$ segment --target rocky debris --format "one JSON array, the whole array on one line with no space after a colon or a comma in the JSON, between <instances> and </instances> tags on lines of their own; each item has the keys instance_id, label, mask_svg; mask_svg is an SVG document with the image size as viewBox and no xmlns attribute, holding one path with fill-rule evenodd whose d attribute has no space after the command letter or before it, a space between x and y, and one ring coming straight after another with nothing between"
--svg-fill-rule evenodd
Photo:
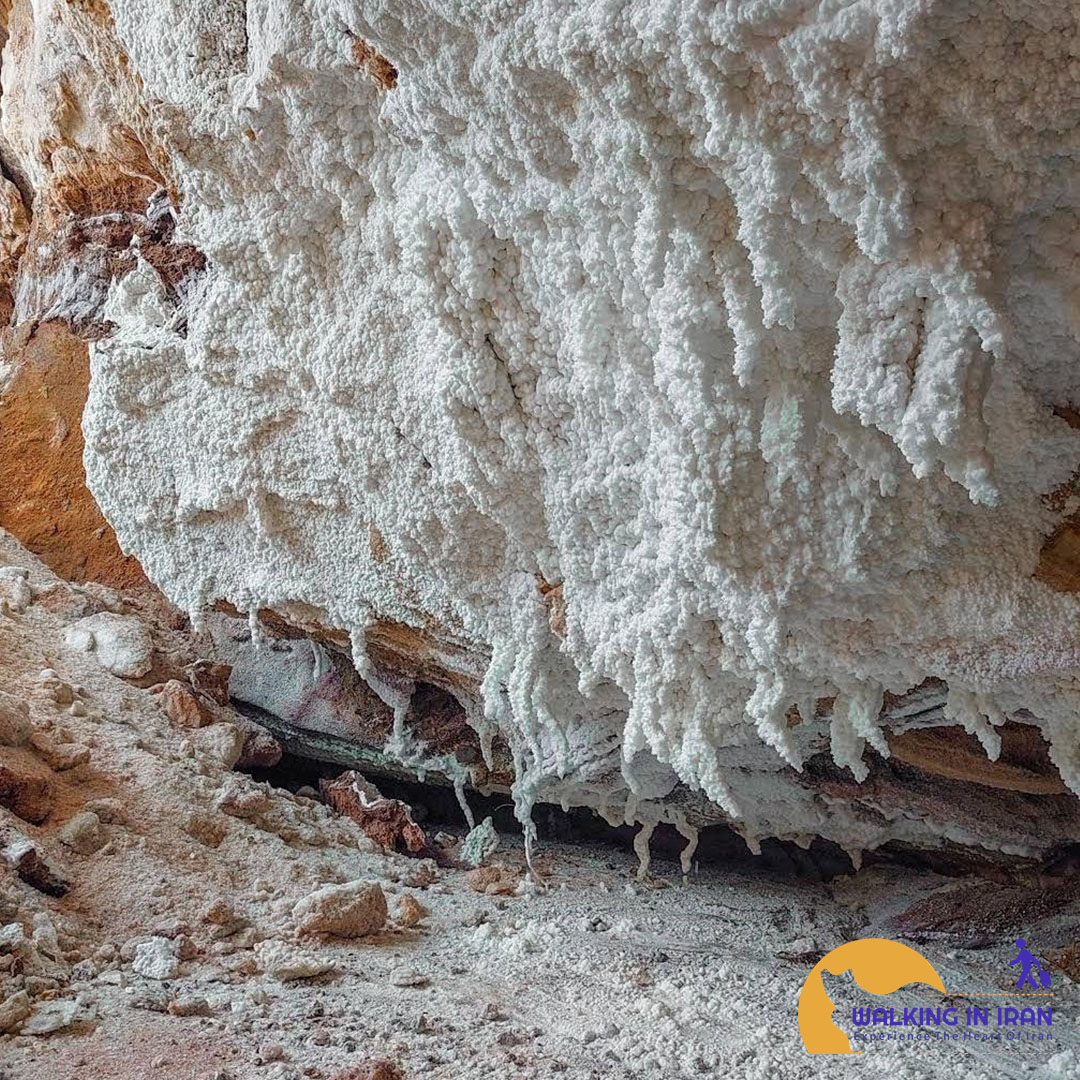
<instances>
[{"instance_id":1,"label":"rocky debris","mask_svg":"<svg viewBox=\"0 0 1080 1080\"><path fill-rule=\"evenodd\" d=\"M296 946L277 940L266 940L255 945L254 952L257 960L264 973L277 981L284 982L315 977L333 970L334 966L333 962Z\"/></svg>"},{"instance_id":2,"label":"rocky debris","mask_svg":"<svg viewBox=\"0 0 1080 1080\"><path fill-rule=\"evenodd\" d=\"M226 768L238 767L243 769L266 768L274 766L280 761L282 750L280 743L262 726L229 708L227 694L223 703L218 699L222 695L214 680L203 678L213 693L193 689L178 679L171 679L151 691L160 694L165 713L176 727L198 733L193 736L193 744L199 753L218 761ZM202 660L195 670L203 672L212 669L230 670L224 665L214 665Z\"/></svg>"},{"instance_id":3,"label":"rocky debris","mask_svg":"<svg viewBox=\"0 0 1080 1080\"><path fill-rule=\"evenodd\" d=\"M224 900L217 900L203 911L203 921L210 923L211 929L210 935L216 941L223 941L228 937L237 934L251 926L251 921L245 916L234 910L231 904Z\"/></svg>"},{"instance_id":4,"label":"rocky debris","mask_svg":"<svg viewBox=\"0 0 1080 1080\"><path fill-rule=\"evenodd\" d=\"M236 922L238 917L231 903L223 899L219 898L206 907L202 914L203 921L218 926L226 926Z\"/></svg>"},{"instance_id":5,"label":"rocky debris","mask_svg":"<svg viewBox=\"0 0 1080 1080\"><path fill-rule=\"evenodd\" d=\"M0 757L0 805L9 810L18 817L32 824L39 824L47 819L54 806L53 785L49 777L42 772L43 765L18 759L10 755Z\"/></svg>"},{"instance_id":6,"label":"rocky debris","mask_svg":"<svg viewBox=\"0 0 1080 1080\"><path fill-rule=\"evenodd\" d=\"M116 676L129 679L142 677L151 669L153 645L149 631L143 621L136 616L121 615L110 612L100 612L79 620L69 627L65 635L65 644L73 650L91 652L101 666Z\"/></svg>"},{"instance_id":7,"label":"rocky debris","mask_svg":"<svg viewBox=\"0 0 1080 1080\"><path fill-rule=\"evenodd\" d=\"M244 734L237 725L229 722L221 722L192 732L192 741L197 753L209 763L223 769L231 769L235 767L242 756L245 740Z\"/></svg>"},{"instance_id":8,"label":"rocky debris","mask_svg":"<svg viewBox=\"0 0 1080 1080\"><path fill-rule=\"evenodd\" d=\"M407 967L400 967L392 970L389 976L390 985L405 988L421 988L429 984L430 980L428 976L415 968Z\"/></svg>"},{"instance_id":9,"label":"rocky debris","mask_svg":"<svg viewBox=\"0 0 1080 1080\"><path fill-rule=\"evenodd\" d=\"M235 767L244 770L272 768L280 762L283 752L283 748L276 738L265 728L245 718L238 717L236 722L244 737L243 746Z\"/></svg>"},{"instance_id":10,"label":"rocky debris","mask_svg":"<svg viewBox=\"0 0 1080 1080\"><path fill-rule=\"evenodd\" d=\"M171 679L164 684L161 690L161 699L166 715L177 726L183 728L196 729L205 727L212 723L214 718L195 692L179 680Z\"/></svg>"},{"instance_id":11,"label":"rocky debris","mask_svg":"<svg viewBox=\"0 0 1080 1080\"><path fill-rule=\"evenodd\" d=\"M206 659L200 659L184 667L184 672L194 690L208 697L220 706L226 706L230 704L229 683L231 666Z\"/></svg>"},{"instance_id":12,"label":"rocky debris","mask_svg":"<svg viewBox=\"0 0 1080 1080\"><path fill-rule=\"evenodd\" d=\"M419 924L426 914L426 910L416 898L408 894L404 894L398 900L395 912L395 923L404 928L411 928Z\"/></svg>"},{"instance_id":13,"label":"rocky debris","mask_svg":"<svg viewBox=\"0 0 1080 1080\"><path fill-rule=\"evenodd\" d=\"M102 823L124 825L128 819L127 809L121 800L109 797L102 797L87 802L84 808L85 811L96 815Z\"/></svg>"},{"instance_id":14,"label":"rocky debris","mask_svg":"<svg viewBox=\"0 0 1080 1080\"><path fill-rule=\"evenodd\" d=\"M246 786L237 778L228 777L221 790L215 799L215 806L224 813L233 816L253 820L267 812L272 804L272 800L265 790L256 787Z\"/></svg>"},{"instance_id":15,"label":"rocky debris","mask_svg":"<svg viewBox=\"0 0 1080 1080\"><path fill-rule=\"evenodd\" d=\"M397 1064L388 1060L381 1059L363 1063L358 1066L353 1066L333 1074L328 1080L405 1080L404 1074Z\"/></svg>"},{"instance_id":16,"label":"rocky debris","mask_svg":"<svg viewBox=\"0 0 1080 1080\"><path fill-rule=\"evenodd\" d=\"M167 1013L169 999L168 992L164 987L152 984L146 984L132 989L128 1002L130 1008L156 1013Z\"/></svg>"},{"instance_id":17,"label":"rocky debris","mask_svg":"<svg viewBox=\"0 0 1080 1080\"><path fill-rule=\"evenodd\" d=\"M31 995L52 990L70 981L71 971L64 958L55 927L46 912L37 912L32 919L32 933L28 936L21 922L13 921L0 928L0 956L12 957L16 967L23 975L24 987Z\"/></svg>"},{"instance_id":18,"label":"rocky debris","mask_svg":"<svg viewBox=\"0 0 1080 1080\"><path fill-rule=\"evenodd\" d=\"M387 907L385 895L378 884L361 881L354 881L340 885L328 885L301 899L293 909L293 918L298 932L305 934L323 933L339 937L354 938L376 933L386 925Z\"/></svg>"},{"instance_id":19,"label":"rocky debris","mask_svg":"<svg viewBox=\"0 0 1080 1080\"><path fill-rule=\"evenodd\" d=\"M470 831L462 843L458 855L460 861L474 868L481 866L497 849L499 845L499 835L495 828L491 817L487 817Z\"/></svg>"},{"instance_id":20,"label":"rocky debris","mask_svg":"<svg viewBox=\"0 0 1080 1080\"><path fill-rule=\"evenodd\" d=\"M21 990L0 1002L0 1033L9 1033L24 1021L32 1012L31 999L25 990Z\"/></svg>"},{"instance_id":21,"label":"rocky debris","mask_svg":"<svg viewBox=\"0 0 1080 1080\"><path fill-rule=\"evenodd\" d=\"M75 692L72 684L60 679L54 669L43 669L40 674L41 688L47 691L53 703L58 706L69 706L75 703Z\"/></svg>"},{"instance_id":22,"label":"rocky debris","mask_svg":"<svg viewBox=\"0 0 1080 1080\"><path fill-rule=\"evenodd\" d=\"M28 571L21 567L5 566L0 568L0 613L23 614L33 601L33 592L28 579Z\"/></svg>"},{"instance_id":23,"label":"rocky debris","mask_svg":"<svg viewBox=\"0 0 1080 1080\"><path fill-rule=\"evenodd\" d=\"M434 859L426 858L418 861L402 879L404 884L412 888L425 889L437 882L439 878L438 864Z\"/></svg>"},{"instance_id":24,"label":"rocky debris","mask_svg":"<svg viewBox=\"0 0 1080 1080\"><path fill-rule=\"evenodd\" d=\"M29 708L25 702L6 692L0 691L0 746L18 747L26 743L31 731Z\"/></svg>"},{"instance_id":25,"label":"rocky debris","mask_svg":"<svg viewBox=\"0 0 1080 1080\"><path fill-rule=\"evenodd\" d=\"M203 814L190 814L182 823L182 827L186 833L203 845L212 848L217 848L223 841L229 832L225 823L214 817Z\"/></svg>"},{"instance_id":26,"label":"rocky debris","mask_svg":"<svg viewBox=\"0 0 1080 1080\"><path fill-rule=\"evenodd\" d=\"M206 998L195 995L190 995L173 998L167 1005L167 1012L171 1015L181 1017L204 1017L212 1015L212 1011Z\"/></svg>"},{"instance_id":27,"label":"rocky debris","mask_svg":"<svg viewBox=\"0 0 1080 1080\"><path fill-rule=\"evenodd\" d=\"M285 1049L281 1044L275 1043L267 1043L260 1046L258 1051L257 1062L263 1064L267 1064L286 1060L287 1056Z\"/></svg>"},{"instance_id":28,"label":"rocky debris","mask_svg":"<svg viewBox=\"0 0 1080 1080\"><path fill-rule=\"evenodd\" d=\"M30 744L39 755L57 772L67 771L89 762L91 755L90 747L70 740L65 741L54 733L38 731L31 735Z\"/></svg>"},{"instance_id":29,"label":"rocky debris","mask_svg":"<svg viewBox=\"0 0 1080 1080\"><path fill-rule=\"evenodd\" d=\"M356 822L369 837L387 850L415 856L423 856L429 853L429 844L425 833L413 819L410 807L402 801L384 797L375 786L352 769L330 780L322 779L319 784L320 792L325 800L334 810Z\"/></svg>"},{"instance_id":30,"label":"rocky debris","mask_svg":"<svg viewBox=\"0 0 1080 1080\"><path fill-rule=\"evenodd\" d=\"M76 1020L80 1011L80 1003L76 1000L54 1000L37 1004L31 1017L21 1027L20 1034L38 1036L47 1035L71 1026Z\"/></svg>"},{"instance_id":31,"label":"rocky debris","mask_svg":"<svg viewBox=\"0 0 1080 1080\"><path fill-rule=\"evenodd\" d=\"M465 880L470 889L477 892L492 895L506 895L513 894L517 889L521 881L521 877L519 873L496 866L486 866L469 871L465 876Z\"/></svg>"},{"instance_id":32,"label":"rocky debris","mask_svg":"<svg viewBox=\"0 0 1080 1080\"><path fill-rule=\"evenodd\" d=\"M70 884L61 874L50 865L31 840L25 837L18 837L7 845L3 853L6 860L13 868L20 879L40 892L53 897L63 897L70 889Z\"/></svg>"},{"instance_id":33,"label":"rocky debris","mask_svg":"<svg viewBox=\"0 0 1080 1080\"><path fill-rule=\"evenodd\" d=\"M60 841L78 853L87 856L94 854L109 840L98 815L89 811L83 811L75 815L62 826L57 834Z\"/></svg>"},{"instance_id":34,"label":"rocky debris","mask_svg":"<svg viewBox=\"0 0 1080 1080\"><path fill-rule=\"evenodd\" d=\"M70 683L58 682L50 688L50 692L53 703L59 706L69 706L74 704L74 690Z\"/></svg>"},{"instance_id":35,"label":"rocky debris","mask_svg":"<svg viewBox=\"0 0 1080 1080\"><path fill-rule=\"evenodd\" d=\"M134 972L148 978L159 980L168 980L176 977L179 971L179 957L176 943L164 937L156 936L147 941L140 943L135 947L132 967Z\"/></svg>"}]
</instances>

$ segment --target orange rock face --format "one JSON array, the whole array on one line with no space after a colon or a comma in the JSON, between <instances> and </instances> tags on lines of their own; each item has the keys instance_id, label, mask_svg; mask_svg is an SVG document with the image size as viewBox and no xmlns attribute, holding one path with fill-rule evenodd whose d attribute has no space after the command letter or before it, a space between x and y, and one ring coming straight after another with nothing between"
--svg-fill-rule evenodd
<instances>
[{"instance_id":1,"label":"orange rock face","mask_svg":"<svg viewBox=\"0 0 1080 1080\"><path fill-rule=\"evenodd\" d=\"M139 82L116 35L108 5L97 3L70 4L51 13L50 33L99 42L108 60L115 94L94 94L87 67L75 67L60 79L48 73L41 49L42 28L30 3L0 3L0 25L8 44L4 67L12 66L4 97L5 141L3 174L0 178L0 439L0 523L65 579L98 581L121 589L148 583L136 559L126 556L85 485L81 423L89 380L88 342L112 332L101 310L111 282L132 270L140 257L153 267L170 293L205 263L200 252L172 241L173 218L168 208L179 200L165 151L153 139L145 109L138 103Z\"/></svg>"},{"instance_id":2,"label":"orange rock face","mask_svg":"<svg viewBox=\"0 0 1080 1080\"><path fill-rule=\"evenodd\" d=\"M1075 520L1070 519L1049 537L1041 552L1035 576L1058 592L1080 592L1080 526Z\"/></svg>"},{"instance_id":3,"label":"orange rock face","mask_svg":"<svg viewBox=\"0 0 1080 1080\"><path fill-rule=\"evenodd\" d=\"M96 580L122 589L147 582L137 561L121 552L113 531L103 517L85 483L81 421L89 377L88 347L65 324L54 320L27 332L6 332L17 368L13 379L0 401L0 527L7 529L59 574L74 581Z\"/></svg>"}]
</instances>

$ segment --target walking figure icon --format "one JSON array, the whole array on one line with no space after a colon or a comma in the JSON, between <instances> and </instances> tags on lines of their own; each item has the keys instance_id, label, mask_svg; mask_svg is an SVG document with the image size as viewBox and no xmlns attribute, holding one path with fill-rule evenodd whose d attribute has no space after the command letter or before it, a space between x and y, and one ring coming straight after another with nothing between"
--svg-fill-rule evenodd
<instances>
[{"instance_id":1,"label":"walking figure icon","mask_svg":"<svg viewBox=\"0 0 1080 1080\"><path fill-rule=\"evenodd\" d=\"M1052 983L1051 975L1042 969L1038 961L1026 947L1026 940L1022 938L1016 940L1018 955L1015 959L1009 962L1009 966L1022 964L1022 969L1017 988L1021 990L1028 981L1033 989L1039 989L1040 983L1043 988L1049 988ZM1038 972L1039 982L1035 980L1033 969Z\"/></svg>"}]
</instances>

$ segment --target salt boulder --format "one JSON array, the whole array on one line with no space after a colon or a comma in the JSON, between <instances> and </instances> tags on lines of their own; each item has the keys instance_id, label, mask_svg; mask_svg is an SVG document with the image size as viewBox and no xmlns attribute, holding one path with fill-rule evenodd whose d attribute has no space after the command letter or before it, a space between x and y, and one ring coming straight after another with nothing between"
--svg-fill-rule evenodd
<instances>
[{"instance_id":1,"label":"salt boulder","mask_svg":"<svg viewBox=\"0 0 1080 1080\"><path fill-rule=\"evenodd\" d=\"M132 966L136 973L155 980L168 980L177 976L179 969L179 958L176 943L163 937L157 936L136 946Z\"/></svg>"},{"instance_id":2,"label":"salt boulder","mask_svg":"<svg viewBox=\"0 0 1080 1080\"><path fill-rule=\"evenodd\" d=\"M298 931L302 933L325 933L340 937L355 938L378 932L385 926L388 910L385 896L379 885L358 880L340 885L329 885L314 892L297 903L293 910L293 917Z\"/></svg>"},{"instance_id":3,"label":"salt boulder","mask_svg":"<svg viewBox=\"0 0 1080 1080\"><path fill-rule=\"evenodd\" d=\"M38 1036L51 1034L71 1026L77 1020L80 1010L80 1003L76 1000L55 1000L41 1003L36 1006L32 1015L22 1026L20 1034Z\"/></svg>"},{"instance_id":4,"label":"salt boulder","mask_svg":"<svg viewBox=\"0 0 1080 1080\"><path fill-rule=\"evenodd\" d=\"M24 991L19 991L5 999L0 1005L0 1034L12 1031L30 1015L32 1007L28 994Z\"/></svg>"},{"instance_id":5,"label":"salt boulder","mask_svg":"<svg viewBox=\"0 0 1080 1080\"><path fill-rule=\"evenodd\" d=\"M26 568L8 566L0 568L0 601L6 601L5 608L15 614L23 614L32 602L33 592L28 580L28 573Z\"/></svg>"},{"instance_id":6,"label":"salt boulder","mask_svg":"<svg viewBox=\"0 0 1080 1080\"><path fill-rule=\"evenodd\" d=\"M254 949L255 955L262 969L268 976L281 982L285 982L318 976L332 970L334 966L332 962L300 948L278 940L267 940L257 944Z\"/></svg>"},{"instance_id":7,"label":"salt boulder","mask_svg":"<svg viewBox=\"0 0 1080 1080\"><path fill-rule=\"evenodd\" d=\"M245 733L235 724L228 722L221 722L198 730L192 733L192 741L198 754L212 764L225 769L232 769L242 757L245 741Z\"/></svg>"},{"instance_id":8,"label":"salt boulder","mask_svg":"<svg viewBox=\"0 0 1080 1080\"><path fill-rule=\"evenodd\" d=\"M107 835L98 816L94 812L84 811L75 815L60 828L58 836L62 843L81 855L91 855L104 846L108 839Z\"/></svg>"},{"instance_id":9,"label":"salt boulder","mask_svg":"<svg viewBox=\"0 0 1080 1080\"><path fill-rule=\"evenodd\" d=\"M213 718L208 709L195 693L181 681L173 679L165 683L161 692L161 699L166 715L178 727L193 729L203 728L213 722Z\"/></svg>"},{"instance_id":10,"label":"salt boulder","mask_svg":"<svg viewBox=\"0 0 1080 1080\"><path fill-rule=\"evenodd\" d=\"M147 673L152 665L152 642L148 629L140 618L107 612L101 612L82 619L70 626L65 634L65 642L68 648L78 651L92 652L101 666L116 676L124 678L138 678Z\"/></svg>"},{"instance_id":11,"label":"salt boulder","mask_svg":"<svg viewBox=\"0 0 1080 1080\"><path fill-rule=\"evenodd\" d=\"M10 759L0 762L0 805L31 824L39 824L47 818L54 805L53 784L43 766L38 763L11 755Z\"/></svg>"},{"instance_id":12,"label":"salt boulder","mask_svg":"<svg viewBox=\"0 0 1080 1080\"><path fill-rule=\"evenodd\" d=\"M487 817L470 831L461 845L460 860L473 868L479 867L497 850L500 841L498 832L495 828L491 817Z\"/></svg>"}]
</instances>

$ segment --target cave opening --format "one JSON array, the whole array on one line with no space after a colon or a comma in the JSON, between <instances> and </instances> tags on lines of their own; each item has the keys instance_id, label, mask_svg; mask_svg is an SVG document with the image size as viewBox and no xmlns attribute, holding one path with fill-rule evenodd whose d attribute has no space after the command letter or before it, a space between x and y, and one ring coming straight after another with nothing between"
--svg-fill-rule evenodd
<instances>
[{"instance_id":1,"label":"cave opening","mask_svg":"<svg viewBox=\"0 0 1080 1080\"><path fill-rule=\"evenodd\" d=\"M724 866L732 871L784 880L827 881L855 870L849 856L833 842L816 838L807 849L792 842L769 838L762 841L760 854L751 853L744 840L733 828L718 822L701 828L694 862L699 865ZM639 825L611 825L589 808L577 807L565 811L556 804L539 802L532 810L539 844L564 845L603 851L631 853ZM469 831L453 787L373 771L362 774L385 796L408 804L417 823L428 832L442 831L462 837ZM287 791L318 797L320 780L330 780L342 774L342 765L286 752L275 766L245 770L256 780ZM508 843L523 842L521 825L514 816L512 800L504 793L485 794L468 788L466 796L477 823L490 816L495 827ZM679 855L687 841L671 826L663 823L657 826L650 840L651 866L660 876L679 877Z\"/></svg>"}]
</instances>

